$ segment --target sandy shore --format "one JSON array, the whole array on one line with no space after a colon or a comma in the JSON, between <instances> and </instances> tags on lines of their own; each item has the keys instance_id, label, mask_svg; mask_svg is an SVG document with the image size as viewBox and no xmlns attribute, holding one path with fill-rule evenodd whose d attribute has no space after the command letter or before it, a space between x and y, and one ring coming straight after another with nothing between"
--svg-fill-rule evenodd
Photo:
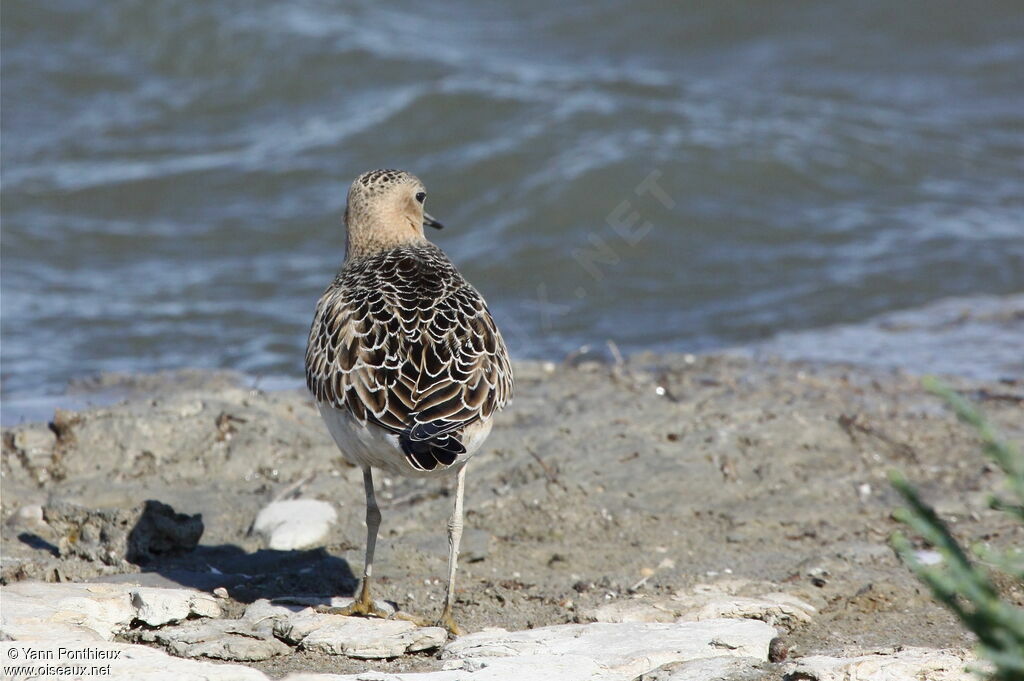
<instances>
[{"instance_id":1,"label":"sandy shore","mask_svg":"<svg viewBox=\"0 0 1024 681\"><path fill-rule=\"evenodd\" d=\"M791 657L883 646L964 647L970 640L896 559L887 545L898 501L885 476L897 468L918 484L966 543L1023 544L1024 534L986 506L986 497L1001 478L980 452L972 433L920 387L918 378L894 372L725 356L648 356L637 356L623 365L518 363L517 397L468 471L465 553L460 573L459 616L469 632L496 625L512 630L588 620L597 607L629 599L654 601L702 583L742 580L742 589L768 588L792 593L818 610L786 636ZM279 595L351 593L363 558L363 497L359 472L342 461L308 397L300 391L264 392L241 387L230 374L190 375L189 379L141 377L106 380L137 396L114 406L56 415L53 423L19 425L3 431L3 584L28 579L52 581L123 581L227 589L231 608ZM385 521L378 553L379 595L414 613L435 615L444 590L445 526L450 500L442 483L378 477ZM85 549L57 526L32 514L79 507L125 521L147 500L158 500L185 514L201 514L204 530L198 548L182 555L149 555L133 563ZM249 529L258 511L274 499L297 497L328 500L339 513L323 547L304 551L269 551ZM976 400L1011 439L1024 440L1024 382L950 381ZM436 669L438 662L426 656L369 664L299 652L253 665L275 676L298 669L329 671Z\"/></svg>"}]
</instances>

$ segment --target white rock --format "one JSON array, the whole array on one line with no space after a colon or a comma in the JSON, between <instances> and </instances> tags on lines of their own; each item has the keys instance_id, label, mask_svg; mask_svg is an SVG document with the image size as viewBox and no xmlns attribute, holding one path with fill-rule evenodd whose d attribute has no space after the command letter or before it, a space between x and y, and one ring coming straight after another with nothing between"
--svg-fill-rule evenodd
<instances>
[{"instance_id":1,"label":"white rock","mask_svg":"<svg viewBox=\"0 0 1024 681\"><path fill-rule=\"evenodd\" d=\"M733 618L758 619L772 625L782 625L790 629L798 623L809 621L816 610L813 606L790 594L779 592L764 593L756 597L744 597L729 593L736 585L727 584L717 588L699 584L692 592L679 592L670 599L656 599L640 598L616 600L583 613L585 617L601 622L650 622L701 621L709 619Z\"/></svg>"},{"instance_id":2,"label":"white rock","mask_svg":"<svg viewBox=\"0 0 1024 681\"><path fill-rule=\"evenodd\" d=\"M496 658L481 658L466 660L449 660L442 671L400 674L369 671L357 674L328 676L311 673L297 673L286 676L282 681L609 681L613 678L632 681L632 677L608 677L597 663L587 657L572 655L540 655L528 657Z\"/></svg>"},{"instance_id":3,"label":"white rock","mask_svg":"<svg viewBox=\"0 0 1024 681\"><path fill-rule=\"evenodd\" d=\"M731 681L760 681L766 677L765 672L756 668L760 660L747 657L729 657L722 656L688 661L669 665L664 669L658 669L643 676L644 681L717 681L725 678Z\"/></svg>"},{"instance_id":4,"label":"white rock","mask_svg":"<svg viewBox=\"0 0 1024 681\"><path fill-rule=\"evenodd\" d=\"M189 598L189 607L192 614L201 617L213 618L220 617L222 613L220 605L217 601L216 596L197 591Z\"/></svg>"},{"instance_id":5,"label":"white rock","mask_svg":"<svg viewBox=\"0 0 1024 681\"><path fill-rule=\"evenodd\" d=\"M318 613L308 608L276 623L274 629L275 635L308 650L363 659L392 658L410 652L416 652L438 648L448 639L444 629L437 627L419 627L409 621L399 620L370 619Z\"/></svg>"},{"instance_id":6,"label":"white rock","mask_svg":"<svg viewBox=\"0 0 1024 681\"><path fill-rule=\"evenodd\" d=\"M942 554L937 551L931 550L918 550L913 553L919 562L924 565L934 565L941 564L943 560Z\"/></svg>"},{"instance_id":7,"label":"white rock","mask_svg":"<svg viewBox=\"0 0 1024 681\"><path fill-rule=\"evenodd\" d=\"M757 620L726 620L719 619L699 622L668 623L598 623L587 625L560 625L519 632L507 632L503 630L486 630L462 637L445 647L442 658L520 658L540 655L577 656L593 660L603 672L592 678L629 679L671 662L721 656L753 657L759 660L767 660L768 646L777 631L772 627ZM506 660L514 665L516 660Z\"/></svg>"},{"instance_id":8,"label":"white rock","mask_svg":"<svg viewBox=\"0 0 1024 681\"><path fill-rule=\"evenodd\" d=\"M87 673L84 678L98 678L130 681L268 681L266 676L257 670L238 665L205 662L175 658L160 650L146 646L93 641L87 645L75 645L65 640L58 642L0 642L0 653L5 665L17 658L21 664L33 664L26 660L26 652L29 648L44 655L51 653L53 657L42 664L69 669L83 665L90 668L109 666L109 672ZM74 660L59 652L61 648L94 653L92 659ZM82 678L83 674L65 673L54 674L51 678ZM107 655L107 659L96 659L96 653ZM23 679L27 676L13 676L12 679ZM11 649L18 649L14 657L11 653Z\"/></svg>"},{"instance_id":9,"label":"white rock","mask_svg":"<svg viewBox=\"0 0 1024 681\"><path fill-rule=\"evenodd\" d=\"M724 618L739 618L758 619L771 624L784 624L789 627L799 622L810 622L812 613L816 612L815 608L791 595L783 593L769 593L757 598L749 598L737 596L724 596L718 597L692 596L681 599L681 608L680 619L700 621L707 619Z\"/></svg>"},{"instance_id":10,"label":"white rock","mask_svg":"<svg viewBox=\"0 0 1024 681\"><path fill-rule=\"evenodd\" d=\"M625 681L633 677L609 677L601 665L589 657L580 655L533 655L525 657L474 658L460 661L459 671L465 675L454 677L459 681L558 681L608 681L621 678ZM433 679L424 679L421 681L436 681Z\"/></svg>"},{"instance_id":11,"label":"white rock","mask_svg":"<svg viewBox=\"0 0 1024 681\"><path fill-rule=\"evenodd\" d=\"M36 504L23 506L19 508L10 515L6 521L9 526L16 527L23 527L36 529L48 527L44 519L42 505Z\"/></svg>"},{"instance_id":12,"label":"white rock","mask_svg":"<svg viewBox=\"0 0 1024 681\"><path fill-rule=\"evenodd\" d=\"M254 522L252 529L264 538L268 548L276 550L294 550L320 545L327 537L330 527L337 519L336 511L330 503L312 499L298 499L274 502L261 509Z\"/></svg>"},{"instance_id":13,"label":"white rock","mask_svg":"<svg viewBox=\"0 0 1024 681\"><path fill-rule=\"evenodd\" d=\"M309 634L325 624L323 620L324 615L317 613L311 608L306 608L294 614L283 618L274 618L273 631L274 635L292 644L299 644Z\"/></svg>"},{"instance_id":14,"label":"white rock","mask_svg":"<svg viewBox=\"0 0 1024 681\"><path fill-rule=\"evenodd\" d=\"M277 619L290 617L296 613L308 608L308 605L292 603L287 601L272 601L268 599L259 599L247 605L242 616L245 619L253 622L257 622L268 619Z\"/></svg>"},{"instance_id":15,"label":"white rock","mask_svg":"<svg viewBox=\"0 0 1024 681\"><path fill-rule=\"evenodd\" d=\"M674 622L679 616L678 610L673 603L662 600L655 601L645 598L619 599L584 612L584 617L600 622L611 623L638 622Z\"/></svg>"},{"instance_id":16,"label":"white rock","mask_svg":"<svg viewBox=\"0 0 1024 681\"><path fill-rule=\"evenodd\" d=\"M0 598L3 606L0 610L0 631L12 640L21 640L76 642L109 640L129 626L136 615L129 593L123 585L88 583L47 583L26 581L16 583L0 588Z\"/></svg>"},{"instance_id":17,"label":"white rock","mask_svg":"<svg viewBox=\"0 0 1024 681\"><path fill-rule=\"evenodd\" d=\"M354 602L352 597L332 597L328 600L322 597L288 596L271 600L259 599L247 605L242 618L248 620L256 631L270 633L297 644L309 633L323 624L321 615L331 613L318 613L315 608L319 606L328 606L334 608L342 608ZM390 616L396 613L394 606L381 600L376 600L376 607Z\"/></svg>"},{"instance_id":18,"label":"white rock","mask_svg":"<svg viewBox=\"0 0 1024 681\"><path fill-rule=\"evenodd\" d=\"M177 656L190 658L203 657L234 661L258 661L291 652L289 646L273 637L268 628L260 632L255 629L252 622L243 618L238 620L193 620L177 626L166 627L153 631L143 632L143 640L156 641L166 646L169 652Z\"/></svg>"},{"instance_id":19,"label":"white rock","mask_svg":"<svg viewBox=\"0 0 1024 681\"><path fill-rule=\"evenodd\" d=\"M413 673L390 673L374 671L368 671L356 674L322 674L310 672L301 672L290 674L280 681L486 681L490 677L478 676L470 676L468 672L460 671L448 671ZM557 681L556 678L549 681Z\"/></svg>"},{"instance_id":20,"label":"white rock","mask_svg":"<svg viewBox=\"0 0 1024 681\"><path fill-rule=\"evenodd\" d=\"M131 587L130 592L133 606L137 609L136 618L152 626L158 626L187 619L191 615L206 617L220 617L221 609L214 596L191 589L183 589L148 587Z\"/></svg>"},{"instance_id":21,"label":"white rock","mask_svg":"<svg viewBox=\"0 0 1024 681\"><path fill-rule=\"evenodd\" d=\"M213 596L191 589L157 588L126 584L88 583L48 583L27 581L12 584L1 588L3 607L0 613L0 629L14 640L51 640L56 641L109 640L129 627L133 620L139 619L153 627L185 619L191 615L210 617L219 617L222 611Z\"/></svg>"},{"instance_id":22,"label":"white rock","mask_svg":"<svg viewBox=\"0 0 1024 681\"><path fill-rule=\"evenodd\" d=\"M713 675L720 672L743 672L767 655L767 643L775 632L762 622L740 621L728 623L563 625L525 632L508 633L501 630L489 630L464 637L448 645L443 655L446 659L444 671L415 674L394 674L372 673L332 676L331 681L528 681L629 681L670 661L684 659L697 660L672 671L683 674L679 680L722 678ZM286 681L319 681L316 675L299 674L286 677ZM760 657L730 657L752 648L761 651ZM744 632L729 631L730 625L737 625ZM703 670L710 676L694 676Z\"/></svg>"},{"instance_id":23,"label":"white rock","mask_svg":"<svg viewBox=\"0 0 1024 681\"><path fill-rule=\"evenodd\" d=\"M970 654L962 651L920 648L914 648L879 652L853 657L840 658L825 656L810 656L794 661L786 666L786 675L810 681L848 681L852 679L859 681L919 681L924 678L930 681L976 681L977 677L965 670L967 666L975 661Z\"/></svg>"},{"instance_id":24,"label":"white rock","mask_svg":"<svg viewBox=\"0 0 1024 681\"><path fill-rule=\"evenodd\" d=\"M493 629L468 635L449 644L443 651L444 671L404 675L365 673L356 675L322 677L322 681L386 679L397 681L494 681L513 678L522 681L626 681L670 663L724 657L766 659L769 642L777 632L762 621L709 619L700 622L563 625L513 633ZM23 582L3 588L3 633L36 648L77 643L121 649L122 658L112 668L112 679L266 679L260 672L241 667L174 658L150 647L105 643L137 618L166 623L189 615L220 613L215 598L190 589L160 589L121 584L50 584ZM444 645L446 634L440 627L421 628L408 621L363 619L318 613L302 604L264 600L251 603L240 620L191 620L179 626L144 631L145 640L159 641L179 655L254 660L288 652L287 646L271 637L271 632L308 650L361 658L395 657ZM672 673L702 669L730 669L739 664L720 660L671 667ZM839 660L833 666L857 661Z\"/></svg>"},{"instance_id":25,"label":"white rock","mask_svg":"<svg viewBox=\"0 0 1024 681\"><path fill-rule=\"evenodd\" d=\"M302 648L314 651L363 659L393 658L404 654L439 648L447 638L445 630L438 627L417 627L411 623L398 620L370 620L332 616L328 617L338 617L339 621L332 622L312 632L302 640Z\"/></svg>"},{"instance_id":26,"label":"white rock","mask_svg":"<svg viewBox=\"0 0 1024 681\"><path fill-rule=\"evenodd\" d=\"M744 618L759 619L773 625L781 624L790 629L798 623L808 622L817 611L815 607L790 594L774 591L760 593L752 597L740 596L737 592L744 590L750 591L756 588L754 583L739 579L727 579L708 584L698 584L690 591L677 592L672 598L681 620L697 620L720 618Z\"/></svg>"}]
</instances>

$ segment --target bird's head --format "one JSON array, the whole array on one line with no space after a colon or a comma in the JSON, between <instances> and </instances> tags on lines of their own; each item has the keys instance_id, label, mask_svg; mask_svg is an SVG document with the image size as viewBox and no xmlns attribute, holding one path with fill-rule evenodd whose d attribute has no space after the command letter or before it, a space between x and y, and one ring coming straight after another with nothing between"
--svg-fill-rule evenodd
<instances>
[{"instance_id":1,"label":"bird's head","mask_svg":"<svg viewBox=\"0 0 1024 681\"><path fill-rule=\"evenodd\" d=\"M348 234L348 252L350 257L354 255L365 255L407 244L425 241L424 226L441 229L442 225L424 210L426 191L422 182L410 173L399 170L384 169L370 171L362 174L353 181L348 193L345 221Z\"/></svg>"}]
</instances>

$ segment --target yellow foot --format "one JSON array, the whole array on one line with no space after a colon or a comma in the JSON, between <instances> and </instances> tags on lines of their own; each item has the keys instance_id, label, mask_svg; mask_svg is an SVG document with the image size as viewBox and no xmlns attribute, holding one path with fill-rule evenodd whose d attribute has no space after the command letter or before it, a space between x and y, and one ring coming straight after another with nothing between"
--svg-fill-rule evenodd
<instances>
[{"instance_id":1,"label":"yellow foot","mask_svg":"<svg viewBox=\"0 0 1024 681\"><path fill-rule=\"evenodd\" d=\"M340 607L320 605L315 608L316 612L327 614L333 614L347 616L353 616L372 617L386 619L392 614L387 611L380 608L370 599L358 599L346 606Z\"/></svg>"},{"instance_id":2,"label":"yellow foot","mask_svg":"<svg viewBox=\"0 0 1024 681\"><path fill-rule=\"evenodd\" d=\"M425 618L421 617L402 611L397 611L393 616L394 619L408 621L419 627L424 627L435 626L435 624Z\"/></svg>"},{"instance_id":3,"label":"yellow foot","mask_svg":"<svg viewBox=\"0 0 1024 681\"><path fill-rule=\"evenodd\" d=\"M435 625L445 628L452 636L461 636L463 632L453 618L451 611L447 610L442 615Z\"/></svg>"}]
</instances>

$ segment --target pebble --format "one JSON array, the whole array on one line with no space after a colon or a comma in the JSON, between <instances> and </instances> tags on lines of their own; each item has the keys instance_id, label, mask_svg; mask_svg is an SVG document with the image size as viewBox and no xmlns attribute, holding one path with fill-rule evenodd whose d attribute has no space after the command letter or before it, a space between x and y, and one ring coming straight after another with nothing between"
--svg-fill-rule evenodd
<instances>
[{"instance_id":1,"label":"pebble","mask_svg":"<svg viewBox=\"0 0 1024 681\"><path fill-rule=\"evenodd\" d=\"M6 521L9 526L21 528L35 529L46 528L47 526L44 519L42 505L36 504L31 504L20 507L11 514Z\"/></svg>"},{"instance_id":2,"label":"pebble","mask_svg":"<svg viewBox=\"0 0 1024 681\"><path fill-rule=\"evenodd\" d=\"M768 660L773 663L778 663L783 661L789 656L789 650L784 640L780 637L776 637L769 643L769 649Z\"/></svg>"},{"instance_id":3,"label":"pebble","mask_svg":"<svg viewBox=\"0 0 1024 681\"><path fill-rule=\"evenodd\" d=\"M941 564L943 561L943 557L938 551L921 549L921 550L914 551L914 556L921 564L931 566Z\"/></svg>"},{"instance_id":4,"label":"pebble","mask_svg":"<svg viewBox=\"0 0 1024 681\"><path fill-rule=\"evenodd\" d=\"M274 550L297 550L322 545L327 538L330 528L337 520L337 513L330 503L313 499L296 499L273 502L260 510L252 526L253 531L262 537L267 547Z\"/></svg>"},{"instance_id":5,"label":"pebble","mask_svg":"<svg viewBox=\"0 0 1024 681\"><path fill-rule=\"evenodd\" d=\"M273 636L275 625L280 622L303 610L308 610L308 606L286 603L275 602L267 599L259 599L246 606L242 619L247 621L252 630L262 635Z\"/></svg>"}]
</instances>

